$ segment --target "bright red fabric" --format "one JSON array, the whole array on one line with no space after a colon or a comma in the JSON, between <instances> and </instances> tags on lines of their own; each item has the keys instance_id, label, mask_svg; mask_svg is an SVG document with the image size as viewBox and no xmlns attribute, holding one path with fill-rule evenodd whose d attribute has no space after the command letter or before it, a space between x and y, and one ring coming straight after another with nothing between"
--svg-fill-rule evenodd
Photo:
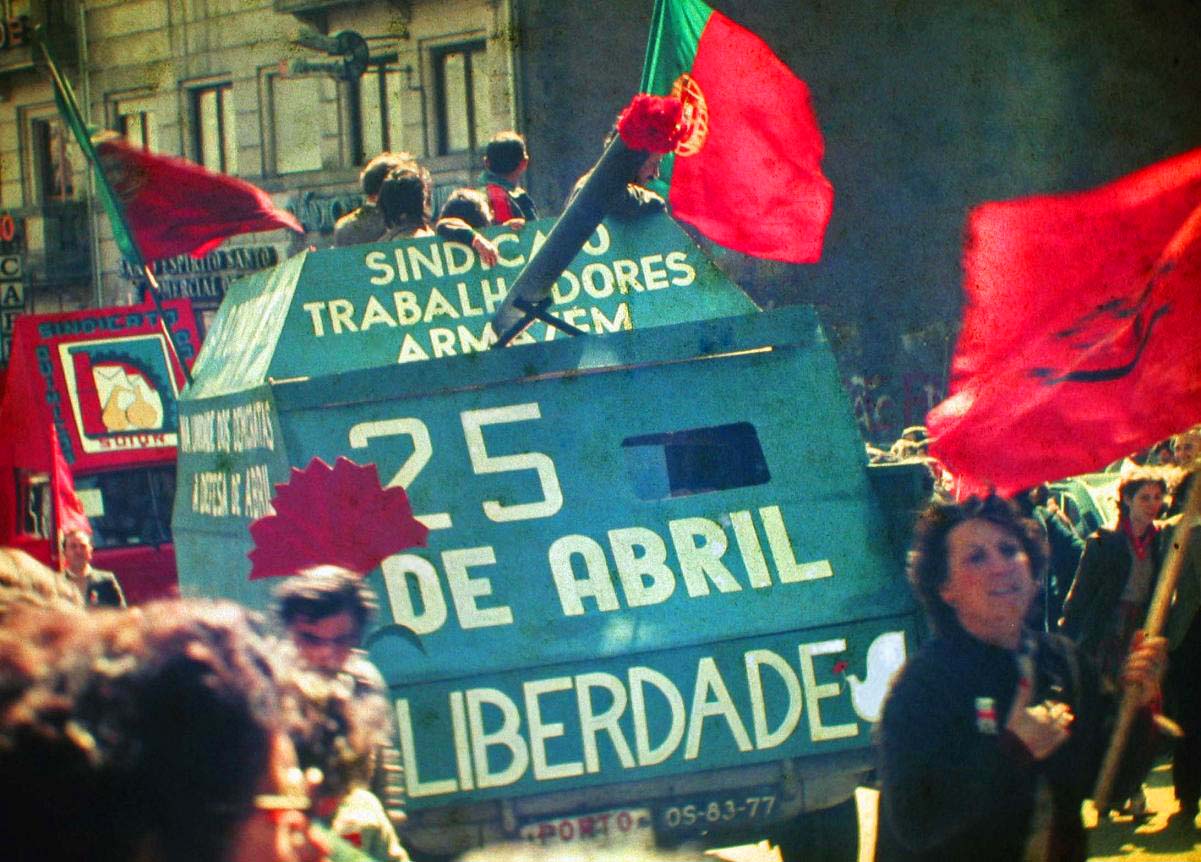
<instances>
[{"instance_id":1,"label":"bright red fabric","mask_svg":"<svg viewBox=\"0 0 1201 862\"><path fill-rule=\"evenodd\" d=\"M81 529L91 535L92 529L82 503L75 491L72 474L63 454L55 428L51 422L47 430L47 436L50 442L52 465L51 484L54 497L54 508L57 518L57 533L60 538L70 532Z\"/></svg>"},{"instance_id":2,"label":"bright red fabric","mask_svg":"<svg viewBox=\"0 0 1201 862\"><path fill-rule=\"evenodd\" d=\"M186 160L151 153L134 147L119 138L97 143L96 148L104 172L122 205L126 221L145 260L151 261L187 253L199 258L233 235L286 228L303 233L303 227L293 215L277 208L266 192L242 180L210 171Z\"/></svg>"},{"instance_id":3,"label":"bright red fabric","mask_svg":"<svg viewBox=\"0 0 1201 862\"><path fill-rule=\"evenodd\" d=\"M796 263L811 263L820 259L825 229L832 211L833 189L819 167L825 146L811 105L808 87L788 69L761 39L715 10L704 27L690 74L703 91L708 113L708 135L699 153L675 157L668 200L674 216L697 227L703 234L719 244L755 256Z\"/></svg>"},{"instance_id":4,"label":"bright red fabric","mask_svg":"<svg viewBox=\"0 0 1201 862\"><path fill-rule=\"evenodd\" d=\"M1201 148L1156 164L1093 191L985 204L972 211L964 257L966 302L962 330L952 367L951 395L927 416L934 454L956 474L965 490L1011 492L1048 480L1091 471L1201 421L1201 153Z\"/></svg>"}]
</instances>

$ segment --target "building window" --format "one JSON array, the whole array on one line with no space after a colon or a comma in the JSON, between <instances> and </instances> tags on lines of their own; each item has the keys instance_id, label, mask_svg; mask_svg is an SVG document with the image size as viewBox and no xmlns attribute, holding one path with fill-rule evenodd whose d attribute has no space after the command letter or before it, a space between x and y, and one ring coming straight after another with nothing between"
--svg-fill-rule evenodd
<instances>
[{"instance_id":1,"label":"building window","mask_svg":"<svg viewBox=\"0 0 1201 862\"><path fill-rule=\"evenodd\" d=\"M321 139L326 107L322 101L321 79L314 77L283 77L273 74L268 77L271 113L275 173L282 174L320 170L322 166Z\"/></svg>"},{"instance_id":2,"label":"building window","mask_svg":"<svg viewBox=\"0 0 1201 862\"><path fill-rule=\"evenodd\" d=\"M115 103L116 129L130 144L145 150L156 150L156 140L154 116L151 99L138 99L120 99Z\"/></svg>"},{"instance_id":3,"label":"building window","mask_svg":"<svg viewBox=\"0 0 1201 862\"><path fill-rule=\"evenodd\" d=\"M438 131L438 154L443 155L477 149L486 138L487 114L487 85L484 62L485 54L485 42L481 40L438 49L433 56L434 61Z\"/></svg>"},{"instance_id":4,"label":"building window","mask_svg":"<svg viewBox=\"0 0 1201 862\"><path fill-rule=\"evenodd\" d=\"M113 471L75 478L76 489L93 528L93 542L96 549L145 544L160 545L172 540L170 521L172 505L175 494L176 469L173 465Z\"/></svg>"},{"instance_id":5,"label":"building window","mask_svg":"<svg viewBox=\"0 0 1201 862\"><path fill-rule=\"evenodd\" d=\"M85 170L85 158L61 120L56 117L32 118L30 127L36 175L38 180L40 201L45 202L74 200L80 194L81 186L86 185Z\"/></svg>"},{"instance_id":6,"label":"building window","mask_svg":"<svg viewBox=\"0 0 1201 862\"><path fill-rule=\"evenodd\" d=\"M121 114L119 118L119 132L131 145L146 150L153 150L153 139L152 114L145 111L134 112Z\"/></svg>"},{"instance_id":7,"label":"building window","mask_svg":"<svg viewBox=\"0 0 1201 862\"><path fill-rule=\"evenodd\" d=\"M402 98L407 85L406 73L398 68L381 65L372 65L357 83L358 139L355 143L355 163L364 163L383 151L397 151L406 149L403 125Z\"/></svg>"},{"instance_id":8,"label":"building window","mask_svg":"<svg viewBox=\"0 0 1201 862\"><path fill-rule=\"evenodd\" d=\"M52 497L49 475L17 468L15 472L16 484L17 517L16 532L24 536L45 539L49 539L53 531L53 520Z\"/></svg>"},{"instance_id":9,"label":"building window","mask_svg":"<svg viewBox=\"0 0 1201 862\"><path fill-rule=\"evenodd\" d=\"M194 145L197 162L212 170L233 175L237 173L236 144L232 98L232 86L227 83L196 88L192 90Z\"/></svg>"}]
</instances>

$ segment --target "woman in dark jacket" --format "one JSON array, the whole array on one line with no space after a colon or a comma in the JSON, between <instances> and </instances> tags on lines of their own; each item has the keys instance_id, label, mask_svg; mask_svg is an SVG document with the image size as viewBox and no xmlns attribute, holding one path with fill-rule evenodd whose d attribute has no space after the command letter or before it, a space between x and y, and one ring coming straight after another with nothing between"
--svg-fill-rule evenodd
<instances>
[{"instance_id":1,"label":"woman in dark jacket","mask_svg":"<svg viewBox=\"0 0 1201 862\"><path fill-rule=\"evenodd\" d=\"M936 632L906 664L887 698L880 727L882 785L878 826L877 860L1004 860L1035 859L1081 862L1087 858L1086 839L1080 816L1081 804L1091 788L1105 747L1109 706L1094 666L1065 638L1024 628L1023 620L1038 589L1046 552L1040 529L1005 501L994 497L931 506L918 521L908 576ZM1140 641L1127 662L1125 674L1146 704L1158 695L1157 681L1166 657L1163 638Z\"/></svg>"},{"instance_id":2,"label":"woman in dark jacket","mask_svg":"<svg viewBox=\"0 0 1201 862\"><path fill-rule=\"evenodd\" d=\"M1063 632L1085 652L1095 657L1107 683L1114 685L1133 634L1143 623L1162 559L1155 519L1161 514L1166 487L1165 480L1155 471L1140 469L1131 472L1118 487L1120 511L1119 520L1115 529L1101 529L1088 538L1074 581L1064 603Z\"/></svg>"}]
</instances>

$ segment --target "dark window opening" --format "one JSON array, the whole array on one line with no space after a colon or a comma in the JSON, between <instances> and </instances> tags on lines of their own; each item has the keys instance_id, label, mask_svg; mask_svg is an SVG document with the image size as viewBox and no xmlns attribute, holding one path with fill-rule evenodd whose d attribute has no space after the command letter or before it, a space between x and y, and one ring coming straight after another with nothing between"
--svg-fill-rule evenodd
<instances>
[{"instance_id":1,"label":"dark window opening","mask_svg":"<svg viewBox=\"0 0 1201 862\"><path fill-rule=\"evenodd\" d=\"M438 155L477 150L485 140L486 106L487 87L483 74L483 63L486 47L483 40L440 49L434 55L438 124Z\"/></svg>"},{"instance_id":2,"label":"dark window opening","mask_svg":"<svg viewBox=\"0 0 1201 862\"><path fill-rule=\"evenodd\" d=\"M41 202L74 200L77 195L77 176L82 176L81 165L82 155L69 139L69 133L61 121L54 119L39 119L33 121L31 126Z\"/></svg>"},{"instance_id":3,"label":"dark window opening","mask_svg":"<svg viewBox=\"0 0 1201 862\"><path fill-rule=\"evenodd\" d=\"M151 114L146 111L130 111L119 114L119 131L132 146L148 151L152 149L152 127Z\"/></svg>"},{"instance_id":4,"label":"dark window opening","mask_svg":"<svg viewBox=\"0 0 1201 862\"><path fill-rule=\"evenodd\" d=\"M48 540L53 534L52 498L49 474L17 469L16 477L18 509L17 514L17 534Z\"/></svg>"},{"instance_id":5,"label":"dark window opening","mask_svg":"<svg viewBox=\"0 0 1201 862\"><path fill-rule=\"evenodd\" d=\"M397 67L381 63L370 65L360 79L351 82L352 97L349 102L352 154L353 164L364 164L380 152L404 150L404 116L402 108L403 93L407 86L405 72Z\"/></svg>"},{"instance_id":6,"label":"dark window opening","mask_svg":"<svg viewBox=\"0 0 1201 862\"><path fill-rule=\"evenodd\" d=\"M770 480L770 474L754 425L742 422L732 424L625 438L622 442L628 476L638 497L646 501L764 484Z\"/></svg>"},{"instance_id":7,"label":"dark window opening","mask_svg":"<svg viewBox=\"0 0 1201 862\"><path fill-rule=\"evenodd\" d=\"M236 156L236 144L234 134L234 114L232 102L232 84L222 84L192 90L193 132L193 143L198 163L214 171L233 175L237 173Z\"/></svg>"},{"instance_id":8,"label":"dark window opening","mask_svg":"<svg viewBox=\"0 0 1201 862\"><path fill-rule=\"evenodd\" d=\"M93 527L93 542L96 549L144 545L161 545L172 541L170 522L175 493L176 467L172 464L102 473L75 477L75 487Z\"/></svg>"}]
</instances>

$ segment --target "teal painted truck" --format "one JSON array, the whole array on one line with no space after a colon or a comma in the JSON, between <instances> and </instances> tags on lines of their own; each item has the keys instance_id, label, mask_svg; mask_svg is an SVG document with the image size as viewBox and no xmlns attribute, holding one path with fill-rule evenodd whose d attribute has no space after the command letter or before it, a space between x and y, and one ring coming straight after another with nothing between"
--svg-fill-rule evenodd
<instances>
[{"instance_id":1,"label":"teal painted truck","mask_svg":"<svg viewBox=\"0 0 1201 862\"><path fill-rule=\"evenodd\" d=\"M587 333L573 338L536 322L513 345L495 350L489 320L550 224L493 232L502 260L488 269L464 246L424 239L304 253L232 285L194 367L195 381L180 399L181 434L174 532L182 592L267 606L273 580L249 580L250 522L270 513L274 487L315 458L376 464L382 483L406 487L414 512L430 529L427 546L392 555L367 576L382 602L367 646L391 688L407 793L406 845L418 856L437 857L503 839L549 844L625 840L671 845L696 840L715 845L772 837L792 859L820 848L854 859L854 788L872 768L871 733L888 683L916 636L915 610L904 581L895 529L917 504L922 481L903 469L885 477L897 500L883 507L827 342L811 308L759 311L667 216L602 223L553 288L551 311ZM419 634L422 650L396 632L398 623ZM367 529L346 513L345 530Z\"/></svg>"}]
</instances>

